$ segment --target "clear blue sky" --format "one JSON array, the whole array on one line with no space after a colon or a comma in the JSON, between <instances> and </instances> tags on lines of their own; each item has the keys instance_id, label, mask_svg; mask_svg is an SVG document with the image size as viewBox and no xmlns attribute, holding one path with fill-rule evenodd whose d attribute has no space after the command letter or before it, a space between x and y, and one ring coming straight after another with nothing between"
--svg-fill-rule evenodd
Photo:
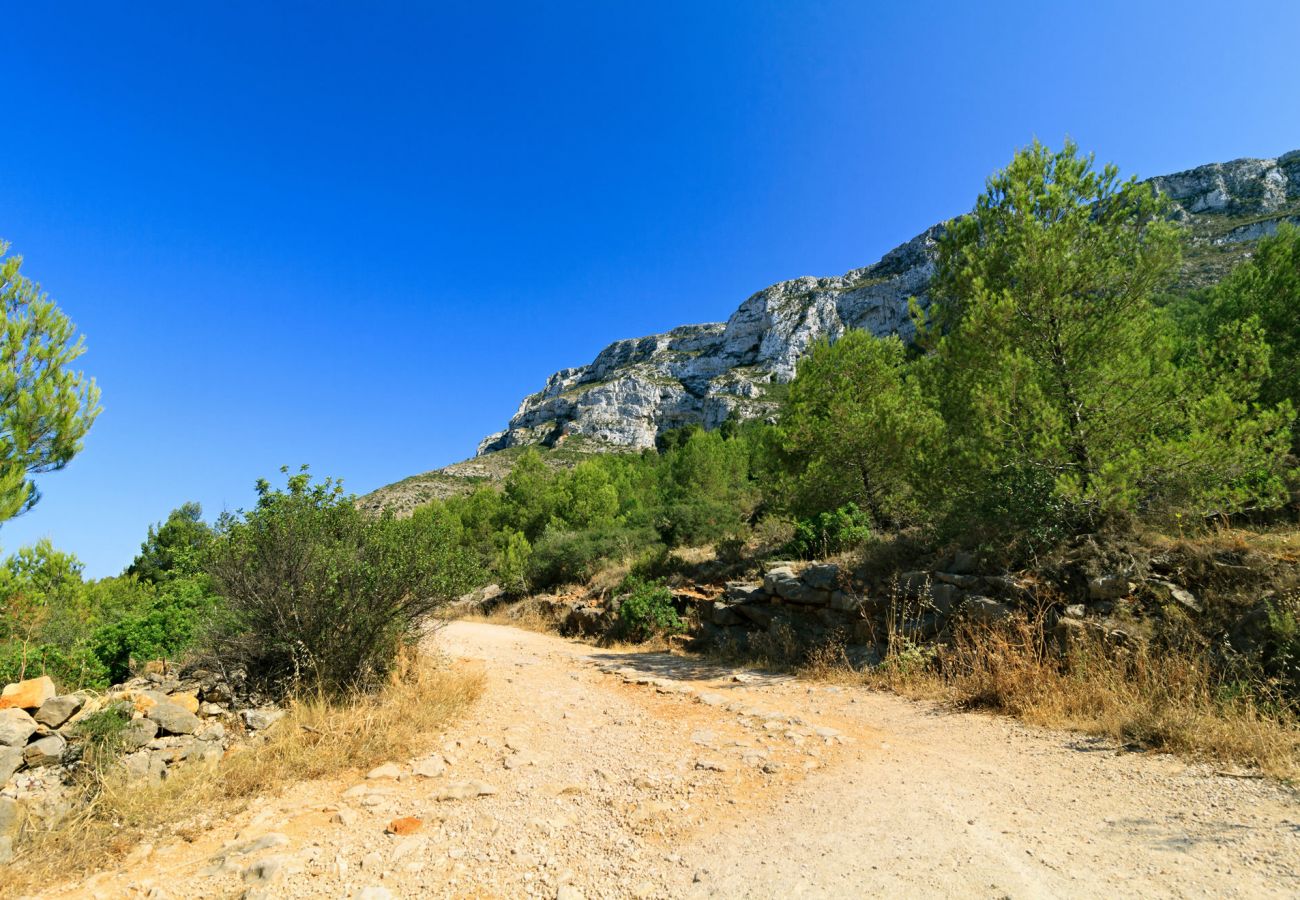
<instances>
[{"instance_id":1,"label":"clear blue sky","mask_svg":"<svg viewBox=\"0 0 1300 900\"><path fill-rule=\"evenodd\" d=\"M1241 156L1271 156L1300 147L1300 7L1289 3L925 3L810 2L368 3L100 3L11 4L0 62L7 136L0 146L0 232L87 337L83 367L101 383L104 411L72 466L40 480L46 497L33 512L0 528L5 551L45 535L85 559L91 575L116 574L131 558L148 525L185 500L200 500L208 515L250 504L254 479L305 461L359 492L469 456L555 368L584 363L610 340L728 316L746 295L777 280L860 267L932 223L969 208L985 177L1035 135L1056 145L1064 135L1143 177Z\"/></svg>"}]
</instances>

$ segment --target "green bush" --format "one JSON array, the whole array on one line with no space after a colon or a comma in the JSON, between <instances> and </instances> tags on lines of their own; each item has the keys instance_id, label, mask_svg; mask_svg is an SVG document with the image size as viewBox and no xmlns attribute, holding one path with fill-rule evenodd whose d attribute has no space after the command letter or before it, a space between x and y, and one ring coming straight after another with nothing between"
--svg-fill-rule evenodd
<instances>
[{"instance_id":1,"label":"green bush","mask_svg":"<svg viewBox=\"0 0 1300 900\"><path fill-rule=\"evenodd\" d=\"M242 668L254 683L279 695L307 689L332 694L373 686L392 668L404 644L417 636L426 617L473 585L481 575L472 555L460 545L456 523L446 514L427 514L413 519L368 518L331 478L314 484L305 470L288 478L287 490L273 490L265 480L258 483L258 503L250 512L223 520L212 548L209 569L217 593L224 599L225 609L210 642L216 665Z\"/></svg>"},{"instance_id":2,"label":"green bush","mask_svg":"<svg viewBox=\"0 0 1300 900\"><path fill-rule=\"evenodd\" d=\"M857 504L849 503L831 512L823 512L811 517L799 520L794 524L794 534L788 545L788 552L803 558L824 558L861 545L871 538L872 517L858 508Z\"/></svg>"},{"instance_id":3,"label":"green bush","mask_svg":"<svg viewBox=\"0 0 1300 900\"><path fill-rule=\"evenodd\" d=\"M156 659L174 659L191 646L209 620L215 608L216 599L210 594L206 577L198 576L170 581L156 593L150 594L150 601L95 630L91 638L93 652L105 667L114 682L124 681L130 674L133 664Z\"/></svg>"},{"instance_id":4,"label":"green bush","mask_svg":"<svg viewBox=\"0 0 1300 900\"><path fill-rule=\"evenodd\" d=\"M682 632L685 628L672 603L672 592L661 582L643 580L631 575L622 585L620 591L623 595L617 612L617 633L624 639L641 642L662 634Z\"/></svg>"},{"instance_id":5,"label":"green bush","mask_svg":"<svg viewBox=\"0 0 1300 900\"><path fill-rule=\"evenodd\" d=\"M89 646L82 645L63 647L47 644L32 645L10 640L0 644L0 683L8 683L41 675L49 675L62 692L84 688L103 689L110 685L109 670Z\"/></svg>"},{"instance_id":6,"label":"green bush","mask_svg":"<svg viewBox=\"0 0 1300 900\"><path fill-rule=\"evenodd\" d=\"M616 527L600 530L569 531L548 529L533 547L529 567L529 581L535 588L548 588L563 584L585 582L597 573L606 561L617 561L644 554L649 549L659 545L658 538L653 529Z\"/></svg>"}]
</instances>

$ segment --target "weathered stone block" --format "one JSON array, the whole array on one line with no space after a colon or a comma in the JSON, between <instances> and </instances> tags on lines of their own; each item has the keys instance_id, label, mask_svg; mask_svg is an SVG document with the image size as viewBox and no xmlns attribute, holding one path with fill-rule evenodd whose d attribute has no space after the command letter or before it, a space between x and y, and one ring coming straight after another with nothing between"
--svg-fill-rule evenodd
<instances>
[{"instance_id":1,"label":"weathered stone block","mask_svg":"<svg viewBox=\"0 0 1300 900\"><path fill-rule=\"evenodd\" d=\"M53 681L47 676L38 677L7 685L0 694L0 709L11 708L37 710L47 700L57 695Z\"/></svg>"},{"instance_id":2,"label":"weathered stone block","mask_svg":"<svg viewBox=\"0 0 1300 900\"><path fill-rule=\"evenodd\" d=\"M67 745L63 737L56 735L51 735L28 744L23 753L23 759L28 767L34 768L56 764L60 762Z\"/></svg>"},{"instance_id":3,"label":"weathered stone block","mask_svg":"<svg viewBox=\"0 0 1300 900\"><path fill-rule=\"evenodd\" d=\"M810 565L801 573L801 578L805 585L818 590L827 591L835 591L840 585L840 568L836 565L827 563Z\"/></svg>"},{"instance_id":4,"label":"weathered stone block","mask_svg":"<svg viewBox=\"0 0 1300 900\"><path fill-rule=\"evenodd\" d=\"M37 723L25 710L16 708L0 709L0 746L21 748L25 746L30 737L37 729Z\"/></svg>"},{"instance_id":5,"label":"weathered stone block","mask_svg":"<svg viewBox=\"0 0 1300 900\"><path fill-rule=\"evenodd\" d=\"M85 703L85 697L76 694L53 697L47 700L41 705L34 718L38 722L51 728L59 728L81 709Z\"/></svg>"}]
</instances>

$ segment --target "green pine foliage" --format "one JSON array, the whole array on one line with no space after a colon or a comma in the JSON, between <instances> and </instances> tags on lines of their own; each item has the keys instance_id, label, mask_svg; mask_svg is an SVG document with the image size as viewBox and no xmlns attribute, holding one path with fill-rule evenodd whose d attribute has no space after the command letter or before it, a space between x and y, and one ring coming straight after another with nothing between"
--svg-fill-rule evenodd
<instances>
[{"instance_id":1,"label":"green pine foliage","mask_svg":"<svg viewBox=\"0 0 1300 900\"><path fill-rule=\"evenodd\" d=\"M85 351L71 320L29 279L21 274L22 257L6 255L9 245L0 240L0 309L3 313L3 333L0 337L0 523L26 511L38 501L40 495L30 476L63 468L81 449L83 438L98 414L99 391L94 382L69 366Z\"/></svg>"}]
</instances>

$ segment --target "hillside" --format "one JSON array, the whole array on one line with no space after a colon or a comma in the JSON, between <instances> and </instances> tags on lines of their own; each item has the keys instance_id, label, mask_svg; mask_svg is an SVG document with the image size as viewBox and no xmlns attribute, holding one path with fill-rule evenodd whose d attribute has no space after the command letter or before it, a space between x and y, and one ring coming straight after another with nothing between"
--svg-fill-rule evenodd
<instances>
[{"instance_id":1,"label":"hillside","mask_svg":"<svg viewBox=\"0 0 1300 900\"><path fill-rule=\"evenodd\" d=\"M613 342L589 364L553 373L539 391L525 398L505 429L483 439L475 459L416 476L375 491L361 501L368 508L391 507L402 513L425 501L472 489L475 484L503 478L513 457L500 452L531 445L568 452L547 455L552 465L570 465L585 452L614 449L637 450L651 446L662 431L694 423L714 429L730 417L755 418L774 413L781 386L793 378L798 359L822 336L835 340L849 328L864 328L878 335L911 332L907 301L914 295L924 306L941 225L936 225L887 253L877 263L833 277L804 277L778 283L749 296L725 323L684 325L662 334ZM1187 228L1185 259L1177 288L1188 289L1214 284L1282 221L1300 222L1300 153L1298 149L1274 159L1244 159L1207 165L1149 180L1174 202L1176 216Z\"/></svg>"}]
</instances>

